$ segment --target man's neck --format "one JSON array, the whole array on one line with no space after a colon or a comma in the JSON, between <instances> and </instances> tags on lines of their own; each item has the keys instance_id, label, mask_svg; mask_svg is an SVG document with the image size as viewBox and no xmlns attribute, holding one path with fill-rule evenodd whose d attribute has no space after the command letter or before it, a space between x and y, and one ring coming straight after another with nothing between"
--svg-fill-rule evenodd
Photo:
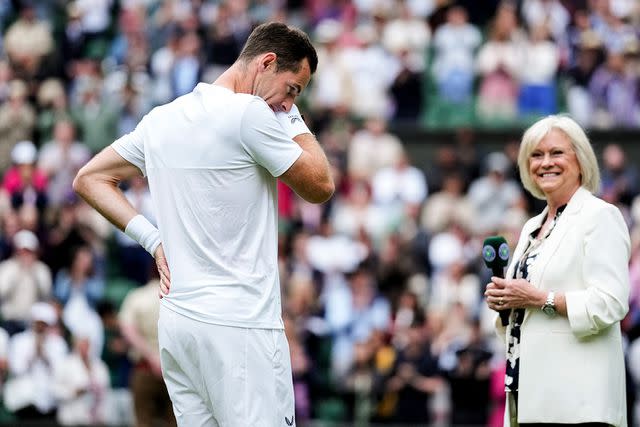
<instances>
[{"instance_id":1,"label":"man's neck","mask_svg":"<svg viewBox=\"0 0 640 427\"><path fill-rule=\"evenodd\" d=\"M239 62L236 62L231 66L212 83L215 85L222 86L236 93L242 93L251 94L253 93L253 89L252 85L254 80L251 64L243 64Z\"/></svg>"}]
</instances>

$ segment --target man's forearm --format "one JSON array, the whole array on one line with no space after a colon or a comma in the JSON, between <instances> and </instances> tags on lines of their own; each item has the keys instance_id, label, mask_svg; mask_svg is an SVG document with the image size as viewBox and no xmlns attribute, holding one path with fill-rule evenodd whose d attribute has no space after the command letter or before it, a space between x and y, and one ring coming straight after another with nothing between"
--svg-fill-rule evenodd
<instances>
[{"instance_id":1,"label":"man's forearm","mask_svg":"<svg viewBox=\"0 0 640 427\"><path fill-rule=\"evenodd\" d=\"M324 182L332 182L333 180L330 169L330 165L324 151L318 142L315 136L311 134L300 134L292 139L306 152L310 154L312 158L316 159L318 167L317 168L317 178Z\"/></svg>"},{"instance_id":2,"label":"man's forearm","mask_svg":"<svg viewBox=\"0 0 640 427\"><path fill-rule=\"evenodd\" d=\"M86 202L113 224L123 231L130 220L138 214L119 188L117 182L109 182L108 180L93 176L89 177L82 177L79 175L74 182L74 189L79 196L83 198Z\"/></svg>"},{"instance_id":3,"label":"man's forearm","mask_svg":"<svg viewBox=\"0 0 640 427\"><path fill-rule=\"evenodd\" d=\"M121 181L140 174L140 170L125 160L110 147L107 147L81 168L73 182L73 190L95 209L119 229L124 230L128 223L137 213L131 204L126 198L118 186Z\"/></svg>"}]
</instances>

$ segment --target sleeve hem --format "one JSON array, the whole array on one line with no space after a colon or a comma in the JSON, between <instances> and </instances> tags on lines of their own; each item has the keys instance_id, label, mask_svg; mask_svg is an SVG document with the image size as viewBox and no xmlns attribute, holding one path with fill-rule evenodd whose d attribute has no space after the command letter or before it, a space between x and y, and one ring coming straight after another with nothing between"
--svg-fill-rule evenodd
<instances>
[{"instance_id":1,"label":"sleeve hem","mask_svg":"<svg viewBox=\"0 0 640 427\"><path fill-rule=\"evenodd\" d=\"M303 152L302 148L299 148L299 150L297 154L291 158L289 162L286 163L281 167L274 171L273 176L277 178L283 174L299 159Z\"/></svg>"},{"instance_id":2,"label":"sleeve hem","mask_svg":"<svg viewBox=\"0 0 640 427\"><path fill-rule=\"evenodd\" d=\"M125 148L117 141L116 141L111 144L112 148L122 157L127 161L137 167L141 172L143 176L147 176L145 168L141 168L137 161L136 157L134 156Z\"/></svg>"},{"instance_id":3,"label":"sleeve hem","mask_svg":"<svg viewBox=\"0 0 640 427\"><path fill-rule=\"evenodd\" d=\"M587 336L593 333L589 320L589 316L585 309L586 305L586 296L583 291L569 291L565 293L565 297L567 310L567 316L572 330L576 336L581 337Z\"/></svg>"}]
</instances>

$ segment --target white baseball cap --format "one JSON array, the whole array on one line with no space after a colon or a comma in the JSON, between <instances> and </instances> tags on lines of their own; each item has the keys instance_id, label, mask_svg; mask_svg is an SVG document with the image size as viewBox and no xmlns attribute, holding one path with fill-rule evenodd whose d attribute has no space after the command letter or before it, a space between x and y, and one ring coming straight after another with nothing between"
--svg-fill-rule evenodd
<instances>
[{"instance_id":1,"label":"white baseball cap","mask_svg":"<svg viewBox=\"0 0 640 427\"><path fill-rule=\"evenodd\" d=\"M37 150L33 142L25 140L17 143L13 148L11 152L11 157L12 161L16 164L30 164L35 163L37 156Z\"/></svg>"},{"instance_id":2,"label":"white baseball cap","mask_svg":"<svg viewBox=\"0 0 640 427\"><path fill-rule=\"evenodd\" d=\"M33 251L38 250L39 246L39 241L36 235L32 232L28 230L20 230L15 234L13 238L13 242L15 249L27 249Z\"/></svg>"},{"instance_id":3,"label":"white baseball cap","mask_svg":"<svg viewBox=\"0 0 640 427\"><path fill-rule=\"evenodd\" d=\"M37 302L32 305L30 312L32 322L40 321L45 323L50 326L54 326L56 324L58 317L56 312L54 308L51 304L43 302Z\"/></svg>"}]
</instances>

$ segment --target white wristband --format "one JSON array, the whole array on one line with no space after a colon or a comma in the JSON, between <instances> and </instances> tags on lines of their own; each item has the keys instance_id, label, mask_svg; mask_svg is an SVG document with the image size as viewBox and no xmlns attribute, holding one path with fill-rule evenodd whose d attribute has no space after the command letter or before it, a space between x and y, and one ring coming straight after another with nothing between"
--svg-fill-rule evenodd
<instances>
[{"instance_id":1,"label":"white wristband","mask_svg":"<svg viewBox=\"0 0 640 427\"><path fill-rule=\"evenodd\" d=\"M124 230L125 234L135 240L153 256L155 251L161 242L159 230L142 215L139 214L132 218L129 222Z\"/></svg>"},{"instance_id":2,"label":"white wristband","mask_svg":"<svg viewBox=\"0 0 640 427\"><path fill-rule=\"evenodd\" d=\"M312 133L306 125L295 103L291 108L289 112L277 112L276 117L280 123L285 132L292 139L297 136L306 133Z\"/></svg>"}]
</instances>

